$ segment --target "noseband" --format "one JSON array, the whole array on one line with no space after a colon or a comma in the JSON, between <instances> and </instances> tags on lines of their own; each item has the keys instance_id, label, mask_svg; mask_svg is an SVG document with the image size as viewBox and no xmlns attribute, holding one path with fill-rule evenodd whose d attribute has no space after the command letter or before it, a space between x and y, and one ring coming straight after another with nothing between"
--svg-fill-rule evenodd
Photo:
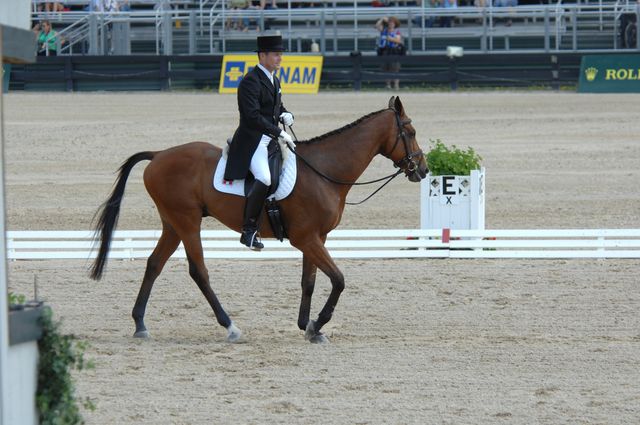
<instances>
[{"instance_id":1,"label":"noseband","mask_svg":"<svg viewBox=\"0 0 640 425\"><path fill-rule=\"evenodd\" d=\"M391 151L389 152L388 157L391 158L391 156L395 150L400 140L402 140L405 150L405 156L398 161L394 162L394 166L404 170L407 175L416 171L419 166L420 158L416 161L416 157L421 158L424 155L422 149L412 152L410 150L409 141L404 126L411 123L411 119L402 120L398 111L392 108L395 114L395 118L398 129L398 132L395 143Z\"/></svg>"}]
</instances>

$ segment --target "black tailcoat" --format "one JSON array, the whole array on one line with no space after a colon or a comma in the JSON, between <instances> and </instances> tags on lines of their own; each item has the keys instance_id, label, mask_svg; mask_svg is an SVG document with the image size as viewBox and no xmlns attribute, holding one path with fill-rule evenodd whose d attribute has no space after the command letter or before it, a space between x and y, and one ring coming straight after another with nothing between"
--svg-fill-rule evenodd
<instances>
[{"instance_id":1,"label":"black tailcoat","mask_svg":"<svg viewBox=\"0 0 640 425\"><path fill-rule=\"evenodd\" d=\"M240 115L240 121L239 126L235 132L230 147L224 176L225 180L244 179L248 174L251 159L263 134L277 138L282 130L278 126L279 117L283 112L287 112L281 101L280 84L278 78L274 76L274 85L257 65L245 75L239 85L237 93L238 106Z\"/></svg>"}]
</instances>

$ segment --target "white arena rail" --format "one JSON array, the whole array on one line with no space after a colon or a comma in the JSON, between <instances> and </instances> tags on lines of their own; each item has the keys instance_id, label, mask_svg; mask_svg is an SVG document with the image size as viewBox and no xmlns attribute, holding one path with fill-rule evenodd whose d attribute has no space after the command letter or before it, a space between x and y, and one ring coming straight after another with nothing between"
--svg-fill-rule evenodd
<instances>
[{"instance_id":1,"label":"white arena rail","mask_svg":"<svg viewBox=\"0 0 640 425\"><path fill-rule=\"evenodd\" d=\"M399 229L395 230L336 230L330 233L326 245L334 258L576 258L640 258L640 229L592 229L498 230ZM92 241L93 234L89 231L8 231L7 236L7 255L10 260L29 259L81 259L94 258L96 254ZM265 250L261 252L252 252L238 243L239 234L233 231L214 231L208 230L201 233L205 258L238 259L249 259L300 258L302 254L285 241L264 240ZM149 257L161 232L157 231L116 231L111 245L110 258L129 259ZM181 244L172 258L187 258Z\"/></svg>"}]
</instances>

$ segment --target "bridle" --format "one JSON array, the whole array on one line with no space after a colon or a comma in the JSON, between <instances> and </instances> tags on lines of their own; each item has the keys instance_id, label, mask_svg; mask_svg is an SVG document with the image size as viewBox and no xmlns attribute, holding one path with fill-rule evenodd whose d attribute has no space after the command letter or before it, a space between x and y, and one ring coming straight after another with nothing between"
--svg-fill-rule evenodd
<instances>
[{"instance_id":1,"label":"bridle","mask_svg":"<svg viewBox=\"0 0 640 425\"><path fill-rule=\"evenodd\" d=\"M373 180L364 182L346 182L335 179L318 170L305 159L289 146L286 147L313 171L320 176L335 184L342 185L366 185L386 180L382 185L371 194L363 200L359 202L344 202L349 205L358 205L363 203L368 200L400 174L404 172L408 177L411 172L416 172L419 166L419 159L416 163L415 157L423 157L423 152L420 148L418 151L410 152L409 142L404 126L411 123L411 119L401 120L399 111L392 107L390 109L394 112L396 123L398 128L398 132L394 146L386 157L390 159L400 140L402 139L406 155L400 160L394 162L394 167L399 168L396 172L387 176ZM298 140L292 127L289 125L289 129L292 133L296 141ZM405 168L402 167L406 164Z\"/></svg>"},{"instance_id":2,"label":"bridle","mask_svg":"<svg viewBox=\"0 0 640 425\"><path fill-rule=\"evenodd\" d=\"M398 132L394 146L386 156L390 159L401 139L405 149L405 156L398 161L394 162L394 166L404 171L407 176L411 173L416 172L419 166L420 160L424 156L422 149L418 149L417 151L410 152L409 141L406 134L405 125L409 124L413 121L409 118L402 120L400 116L400 112L393 108L389 108L394 111L396 123L398 128ZM416 162L416 157L419 158Z\"/></svg>"}]
</instances>

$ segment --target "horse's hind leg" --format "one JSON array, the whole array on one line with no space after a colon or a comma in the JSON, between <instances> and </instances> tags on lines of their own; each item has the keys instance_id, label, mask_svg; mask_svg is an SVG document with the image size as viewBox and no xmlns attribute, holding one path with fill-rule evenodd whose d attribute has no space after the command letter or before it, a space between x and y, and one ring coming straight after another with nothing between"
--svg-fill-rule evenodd
<instances>
[{"instance_id":1,"label":"horse's hind leg","mask_svg":"<svg viewBox=\"0 0 640 425\"><path fill-rule=\"evenodd\" d=\"M179 244L180 240L174 229L168 224L163 221L163 230L158 242L153 252L148 259L143 281L140 289L133 309L132 314L136 327L134 337L143 338L150 337L144 323L144 317L148 300L154 283L169 258L175 251Z\"/></svg>"},{"instance_id":2,"label":"horse's hind leg","mask_svg":"<svg viewBox=\"0 0 640 425\"><path fill-rule=\"evenodd\" d=\"M213 310L219 324L227 329L228 333L227 338L228 342L237 342L241 336L241 331L233 323L223 308L211 287L208 272L204 262L203 252L199 229L198 227L197 231L189 233L189 237L183 239L183 243L186 251L189 264L189 274L196 283Z\"/></svg>"}]
</instances>

